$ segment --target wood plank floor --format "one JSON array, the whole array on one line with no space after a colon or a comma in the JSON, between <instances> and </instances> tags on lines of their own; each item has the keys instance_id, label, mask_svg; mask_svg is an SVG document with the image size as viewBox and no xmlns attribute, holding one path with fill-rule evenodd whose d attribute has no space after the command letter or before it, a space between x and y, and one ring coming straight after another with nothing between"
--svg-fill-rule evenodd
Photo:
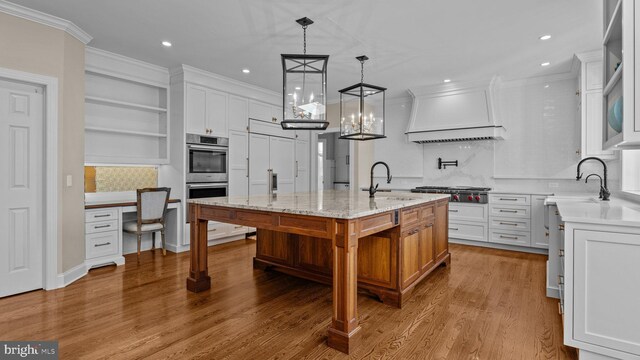
<instances>
[{"instance_id":1,"label":"wood plank floor","mask_svg":"<svg viewBox=\"0 0 640 360\"><path fill-rule=\"evenodd\" d=\"M280 274L252 269L252 258L255 253L255 240L244 240L209 248L210 272L213 278L211 291L198 294L186 292L185 284L189 263L188 253L162 255L160 251L144 252L138 262L135 255L128 255L124 266L95 269L87 276L66 288L48 292L40 291L0 299L0 340L59 340L61 359L136 359L140 358L259 359L343 359L349 357L326 346L325 339L331 316L331 287ZM360 343L350 357L354 359L576 359L573 349L562 346L562 330L556 300L545 298L545 256L457 245L451 245L452 267L439 269L417 287L403 309L392 308L364 295L359 296L358 303L361 326Z\"/></svg>"}]
</instances>

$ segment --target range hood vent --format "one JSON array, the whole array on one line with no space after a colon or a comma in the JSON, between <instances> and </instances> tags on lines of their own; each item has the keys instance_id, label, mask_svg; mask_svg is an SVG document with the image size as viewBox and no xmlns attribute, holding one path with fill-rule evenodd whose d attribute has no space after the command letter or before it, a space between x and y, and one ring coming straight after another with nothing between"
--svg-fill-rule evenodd
<instances>
[{"instance_id":1,"label":"range hood vent","mask_svg":"<svg viewBox=\"0 0 640 360\"><path fill-rule=\"evenodd\" d=\"M453 85L448 84L409 91L413 99L410 122L406 132L409 141L422 144L431 143L463 141L475 141L498 140L504 139L506 130L502 125L498 123L494 109L493 99L495 98L496 80L488 82L459 85Z\"/></svg>"}]
</instances>

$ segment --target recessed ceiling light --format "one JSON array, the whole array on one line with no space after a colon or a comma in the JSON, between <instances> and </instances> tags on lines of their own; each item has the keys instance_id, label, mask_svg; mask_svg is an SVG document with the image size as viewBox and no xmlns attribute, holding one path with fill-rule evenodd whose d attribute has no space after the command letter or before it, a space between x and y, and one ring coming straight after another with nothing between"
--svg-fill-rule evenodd
<instances>
[{"instance_id":1,"label":"recessed ceiling light","mask_svg":"<svg viewBox=\"0 0 640 360\"><path fill-rule=\"evenodd\" d=\"M445 80L442 82L447 83L451 82L451 79L443 79Z\"/></svg>"},{"instance_id":2,"label":"recessed ceiling light","mask_svg":"<svg viewBox=\"0 0 640 360\"><path fill-rule=\"evenodd\" d=\"M549 40L551 37L551 35L550 35L546 34L548 35L543 35L538 38L541 40Z\"/></svg>"},{"instance_id":3,"label":"recessed ceiling light","mask_svg":"<svg viewBox=\"0 0 640 360\"><path fill-rule=\"evenodd\" d=\"M171 47L172 45L172 43L168 41L162 41L162 45L166 47Z\"/></svg>"},{"instance_id":4,"label":"recessed ceiling light","mask_svg":"<svg viewBox=\"0 0 640 360\"><path fill-rule=\"evenodd\" d=\"M301 87L295 87L295 90L301 90Z\"/></svg>"},{"instance_id":5,"label":"recessed ceiling light","mask_svg":"<svg viewBox=\"0 0 640 360\"><path fill-rule=\"evenodd\" d=\"M549 66L550 64L550 62L544 62L540 64L541 66L546 67L544 66Z\"/></svg>"},{"instance_id":6,"label":"recessed ceiling light","mask_svg":"<svg viewBox=\"0 0 640 360\"><path fill-rule=\"evenodd\" d=\"M246 74L250 73L250 69L244 68L246 69L242 69L242 72Z\"/></svg>"},{"instance_id":7,"label":"recessed ceiling light","mask_svg":"<svg viewBox=\"0 0 640 360\"><path fill-rule=\"evenodd\" d=\"M291 93L286 94L289 96L290 96L294 95Z\"/></svg>"}]
</instances>

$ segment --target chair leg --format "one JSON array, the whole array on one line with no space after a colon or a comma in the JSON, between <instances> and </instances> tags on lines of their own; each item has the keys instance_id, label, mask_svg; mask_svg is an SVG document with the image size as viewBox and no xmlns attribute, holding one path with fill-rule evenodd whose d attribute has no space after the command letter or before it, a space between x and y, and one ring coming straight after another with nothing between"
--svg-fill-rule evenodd
<instances>
[{"instance_id":1,"label":"chair leg","mask_svg":"<svg viewBox=\"0 0 640 360\"><path fill-rule=\"evenodd\" d=\"M162 249L163 255L166 255L166 250L165 237L165 233L164 229L162 230L161 231Z\"/></svg>"},{"instance_id":2,"label":"chair leg","mask_svg":"<svg viewBox=\"0 0 640 360\"><path fill-rule=\"evenodd\" d=\"M156 232L154 232L156 231L152 232L152 250L155 249Z\"/></svg>"},{"instance_id":3,"label":"chair leg","mask_svg":"<svg viewBox=\"0 0 640 360\"><path fill-rule=\"evenodd\" d=\"M141 233L138 233L137 236L137 253L138 257L140 256L141 252Z\"/></svg>"}]
</instances>

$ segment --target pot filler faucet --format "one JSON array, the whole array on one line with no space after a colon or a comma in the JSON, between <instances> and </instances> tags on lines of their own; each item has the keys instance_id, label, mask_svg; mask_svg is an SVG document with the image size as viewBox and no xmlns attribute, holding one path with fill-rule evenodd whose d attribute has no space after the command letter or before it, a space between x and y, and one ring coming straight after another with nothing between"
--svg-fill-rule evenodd
<instances>
[{"instance_id":1,"label":"pot filler faucet","mask_svg":"<svg viewBox=\"0 0 640 360\"><path fill-rule=\"evenodd\" d=\"M374 198L376 192L379 184L376 184L374 188L373 184L373 180L374 168L378 165L380 164L385 166L387 171L387 183L391 183L392 177L390 173L390 169L388 165L384 162L380 161L375 163L374 163L371 168L370 179L369 196L370 198Z\"/></svg>"},{"instance_id":2,"label":"pot filler faucet","mask_svg":"<svg viewBox=\"0 0 640 360\"><path fill-rule=\"evenodd\" d=\"M607 186L607 168L606 164L602 159L595 157L588 157L583 159L578 163L577 168L577 172L576 181L579 181L582 177L583 174L580 171L581 165L586 161L590 160L594 160L598 161L602 164L603 168L603 175L600 188L600 198L604 201L608 201L610 196L610 192Z\"/></svg>"}]
</instances>

